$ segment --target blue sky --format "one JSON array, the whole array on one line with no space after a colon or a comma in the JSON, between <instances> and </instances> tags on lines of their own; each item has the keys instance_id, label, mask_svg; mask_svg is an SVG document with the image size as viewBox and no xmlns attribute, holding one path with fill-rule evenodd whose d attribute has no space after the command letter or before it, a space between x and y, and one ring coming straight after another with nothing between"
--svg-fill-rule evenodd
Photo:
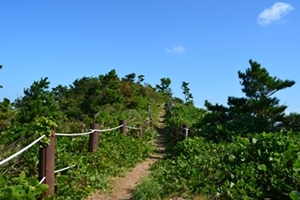
<instances>
[{"instance_id":1,"label":"blue sky","mask_svg":"<svg viewBox=\"0 0 300 200\"><path fill-rule=\"evenodd\" d=\"M249 59L259 62L273 75L283 79L291 79L297 82L293 87L276 93L283 103L289 106L287 111L300 111L299 97L300 79L300 28L299 24L300 18L300 1L294 0L279 2L268 0L261 1L255 0L234 0L228 1L212 0L206 1L194 0L186 1L182 0L124 1L93 0L85 1L74 0L70 1L52 0L37 1L29 0L0 1L0 64L4 66L0 71L0 83L4 88L0 90L0 98L6 97L13 100L18 97L23 95L23 90L42 77L49 77L52 86L72 84L75 79L85 76L97 76L115 69L121 78L132 72L145 75L145 81L153 85L160 83L160 78L169 77L172 82L171 86L175 96L183 98L181 87L182 80L188 82L196 105L202 107L206 99L214 103L226 104L228 96L243 96L237 73L238 69L244 71L249 67Z\"/></svg>"}]
</instances>

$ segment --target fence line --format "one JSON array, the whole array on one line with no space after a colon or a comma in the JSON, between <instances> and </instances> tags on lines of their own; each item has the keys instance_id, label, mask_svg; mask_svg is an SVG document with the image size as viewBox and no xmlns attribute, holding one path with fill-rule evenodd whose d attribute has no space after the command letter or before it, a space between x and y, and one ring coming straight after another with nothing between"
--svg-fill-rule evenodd
<instances>
[{"instance_id":1,"label":"fence line","mask_svg":"<svg viewBox=\"0 0 300 200\"><path fill-rule=\"evenodd\" d=\"M126 135L127 129L132 129L139 130L139 136L142 137L143 135L142 131L143 127L140 123L139 128L126 125L126 120L121 120L120 125L116 127L108 129L103 130L99 129L99 124L93 124L91 131L82 133L55 133L54 127L52 130L52 133L50 137L50 142L49 146L40 149L39 172L39 177L40 179L39 184L45 183L49 185L50 191L42 193L42 198L51 195L55 194L54 187L54 181L55 177L54 174L67 170L76 166L76 165L69 166L58 170L54 170L55 162L55 136L81 136L88 135L90 136L89 147L90 152L97 150L98 146L98 134L102 132L112 131L118 129L119 129L122 134ZM47 135L43 135L27 146L21 150L5 159L0 162L0 166L14 158L30 148L37 143L43 139ZM147 124L149 123L149 128L145 130L147 131L152 128L152 117L151 120L148 121Z\"/></svg>"},{"instance_id":2,"label":"fence line","mask_svg":"<svg viewBox=\"0 0 300 200\"><path fill-rule=\"evenodd\" d=\"M89 135L95 131L93 129L93 131L81 133L55 133L56 136L80 136Z\"/></svg>"},{"instance_id":3,"label":"fence line","mask_svg":"<svg viewBox=\"0 0 300 200\"><path fill-rule=\"evenodd\" d=\"M58 170L54 171L55 174L69 169L74 167L77 165L71 165L73 166L69 166Z\"/></svg>"},{"instance_id":4,"label":"fence line","mask_svg":"<svg viewBox=\"0 0 300 200\"><path fill-rule=\"evenodd\" d=\"M0 162L0 166L12 159L19 155L30 148L46 136L44 135L40 137L30 144L26 146L26 147L12 155L5 159Z\"/></svg>"},{"instance_id":5,"label":"fence line","mask_svg":"<svg viewBox=\"0 0 300 200\"><path fill-rule=\"evenodd\" d=\"M123 124L122 124L118 126L113 128L101 130L99 129L97 130L96 128L94 131L102 132L106 132L118 129L124 126Z\"/></svg>"},{"instance_id":6,"label":"fence line","mask_svg":"<svg viewBox=\"0 0 300 200\"><path fill-rule=\"evenodd\" d=\"M89 135L95 132L95 131L100 132L106 132L110 131L115 130L122 127L124 125L121 125L113 128L101 130L102 129L91 129L91 131L90 132L80 133L55 133L56 136L80 136ZM128 125L127 127L129 128Z\"/></svg>"}]
</instances>

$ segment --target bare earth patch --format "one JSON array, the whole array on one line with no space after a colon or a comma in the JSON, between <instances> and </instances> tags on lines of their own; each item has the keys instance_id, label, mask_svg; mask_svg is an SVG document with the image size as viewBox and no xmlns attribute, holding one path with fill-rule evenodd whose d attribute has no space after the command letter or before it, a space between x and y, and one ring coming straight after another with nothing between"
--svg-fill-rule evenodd
<instances>
[{"instance_id":1,"label":"bare earth patch","mask_svg":"<svg viewBox=\"0 0 300 200\"><path fill-rule=\"evenodd\" d=\"M155 141L155 145L157 146L157 153L151 156L142 162L136 165L136 167L131 170L132 171L126 173L124 177L120 177L114 178L113 182L114 181L112 193L110 195L106 194L96 193L87 198L87 200L130 200L131 198L131 193L133 189L136 185L140 183L141 179L149 174L150 172L151 165L153 165L157 160L161 159L164 155L164 151L165 149L163 145L163 118L164 112L161 112L157 130L159 134L159 138Z\"/></svg>"}]
</instances>

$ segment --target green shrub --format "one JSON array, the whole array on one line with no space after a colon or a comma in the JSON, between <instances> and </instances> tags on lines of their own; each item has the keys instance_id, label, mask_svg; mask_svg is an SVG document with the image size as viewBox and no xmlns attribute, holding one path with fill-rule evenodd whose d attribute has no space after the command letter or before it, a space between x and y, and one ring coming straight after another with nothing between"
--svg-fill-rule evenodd
<instances>
[{"instance_id":1,"label":"green shrub","mask_svg":"<svg viewBox=\"0 0 300 200\"><path fill-rule=\"evenodd\" d=\"M42 193L49 190L48 185L43 184L39 184L39 181L35 178L27 178L25 174L25 172L21 172L19 176L14 178L10 177L6 175L0 175L0 199L7 200L21 200L25 199L32 200L40 198Z\"/></svg>"},{"instance_id":2,"label":"green shrub","mask_svg":"<svg viewBox=\"0 0 300 200\"><path fill-rule=\"evenodd\" d=\"M229 197L235 199L247 198L262 199L268 198L271 199L287 199L292 191L300 189L300 176L299 172L300 168L300 137L291 133L287 134L279 133L264 133L252 135L250 138L236 138L235 143L239 144L239 148L233 149L228 156L223 157L223 166L221 169L223 174L225 175L223 184L217 188L222 198Z\"/></svg>"},{"instance_id":3,"label":"green shrub","mask_svg":"<svg viewBox=\"0 0 300 200\"><path fill-rule=\"evenodd\" d=\"M155 164L153 170L151 177L156 185L164 188L163 193L159 193L161 198L165 198L178 195L190 198L200 195L209 196L213 198L228 199L297 199L298 191L300 191L300 137L295 134L272 133L268 134L264 133L262 134L249 135L248 137L235 137L233 143L218 143L208 142L203 138L196 137L187 139L177 144L170 153L168 158Z\"/></svg>"}]
</instances>

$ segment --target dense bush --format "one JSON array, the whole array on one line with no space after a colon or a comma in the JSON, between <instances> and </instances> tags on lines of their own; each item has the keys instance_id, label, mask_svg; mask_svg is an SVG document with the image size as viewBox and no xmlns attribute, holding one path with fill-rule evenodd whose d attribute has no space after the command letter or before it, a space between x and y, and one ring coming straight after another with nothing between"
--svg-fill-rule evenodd
<instances>
[{"instance_id":1,"label":"dense bush","mask_svg":"<svg viewBox=\"0 0 300 200\"><path fill-rule=\"evenodd\" d=\"M197 137L180 142L177 144L171 157L156 164L151 177L144 185L155 185L161 198L173 196L183 196L189 198L197 196L203 196L224 199L288 199L297 193L300 189L300 156L299 152L300 144L300 137L296 135L276 133L270 134L255 134L248 138L236 137L233 143L222 143L216 144ZM139 194L139 188L145 188L142 184L136 190L135 194ZM145 190L143 196L147 196L147 190ZM151 189L149 189L149 195L151 195ZM146 199L153 197L149 196Z\"/></svg>"},{"instance_id":2,"label":"dense bush","mask_svg":"<svg viewBox=\"0 0 300 200\"><path fill-rule=\"evenodd\" d=\"M299 191L300 187L300 176L299 172L300 168L300 156L299 152L300 148L300 137L291 133L286 134L280 133L261 134L255 134L248 138L237 138L235 141L238 147L231 150L227 156L223 158L224 167L222 168L222 172L226 181L220 186L218 188L221 197L230 197L234 199L248 198L261 199L287 199L292 191Z\"/></svg>"},{"instance_id":3,"label":"dense bush","mask_svg":"<svg viewBox=\"0 0 300 200\"><path fill-rule=\"evenodd\" d=\"M192 105L178 104L177 104L171 109L166 111L165 118L164 116L165 130L166 128L165 138L166 144L168 148L171 147L171 148L179 141L183 140L184 138L182 128L183 125L188 125L186 126L191 127L196 123L203 118L205 112L203 109L197 108ZM188 132L188 133L192 137L197 130L192 128L190 128Z\"/></svg>"},{"instance_id":4,"label":"dense bush","mask_svg":"<svg viewBox=\"0 0 300 200\"><path fill-rule=\"evenodd\" d=\"M153 183L149 185L158 185L157 188L161 188L158 193L162 199L172 196L182 196L188 198L198 194L204 195L207 194L212 194L215 190L214 186L215 178L216 168L220 162L222 155L226 153L227 145L218 145L206 142L203 138L194 137L196 138L190 139L190 138L180 142L176 145L173 152L167 159L160 161L154 165L152 174L149 180L136 188L135 195L140 194L139 189L144 187L143 184L147 185L149 181ZM147 194L146 190L143 195L148 197L143 199L152 199L151 193ZM134 198L138 199L139 195Z\"/></svg>"},{"instance_id":5,"label":"dense bush","mask_svg":"<svg viewBox=\"0 0 300 200\"><path fill-rule=\"evenodd\" d=\"M56 137L56 169L60 169L68 166L77 165L69 170L56 175L56 198L66 199L68 198L73 199L86 197L89 194L98 189L99 190L107 189L109 181L108 182L109 177L118 175L125 170L131 167L148 156L153 151L153 147L145 140L138 137L130 136L125 136L119 133L119 131L113 131L100 134L98 151L93 153L88 152L88 136L76 137ZM8 174L6 177L7 180L12 179L19 170L25 170L30 177L36 177L38 173L38 144L19 156L22 160L14 159L0 168L4 173ZM13 168L5 168L5 166L13 166ZM11 182L11 188L16 182ZM6 191L0 189L0 194ZM16 184L15 188L20 188ZM36 178L32 178L31 180L36 180ZM36 198L27 198L31 200ZM6 184L7 182L2 183Z\"/></svg>"},{"instance_id":6,"label":"dense bush","mask_svg":"<svg viewBox=\"0 0 300 200\"><path fill-rule=\"evenodd\" d=\"M21 172L19 176L20 177L11 178L10 176L4 175L0 175L0 199L7 200L11 200L32 199L37 199L41 196L42 192L44 192L48 190L48 185L43 184L39 184L39 182L36 178L30 177L32 178L27 178L25 174L25 172Z\"/></svg>"}]
</instances>

